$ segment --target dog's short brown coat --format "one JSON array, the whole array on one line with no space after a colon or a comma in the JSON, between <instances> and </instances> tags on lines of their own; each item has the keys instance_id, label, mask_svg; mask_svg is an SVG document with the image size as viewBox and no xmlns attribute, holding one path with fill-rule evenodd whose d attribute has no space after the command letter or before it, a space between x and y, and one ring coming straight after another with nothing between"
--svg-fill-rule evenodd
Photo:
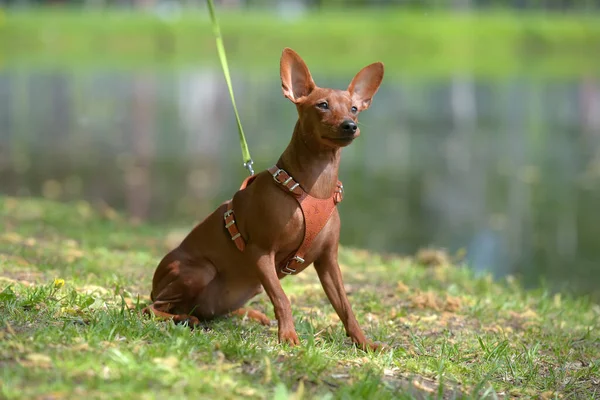
<instances>
[{"instance_id":1,"label":"dog's short brown coat","mask_svg":"<svg viewBox=\"0 0 600 400\"><path fill-rule=\"evenodd\" d=\"M290 303L279 281L286 276L275 267L301 245L304 233L304 217L296 199L279 189L268 171L258 173L252 184L232 197L238 228L246 243L244 251L238 251L224 227L222 219L227 207L225 202L193 229L177 248L168 253L158 265L153 279L151 296L153 303L143 310L159 317L181 321L188 320L193 326L201 320L207 320L230 313L248 316L265 324L271 322L263 313L243 307L246 302L264 289L272 302L278 325L279 342L299 343L292 316ZM316 87L307 66L297 53L286 47L281 56L280 69L283 94L297 106L298 117L291 141L277 162L278 166L286 170L312 197L325 198L331 196L337 185L341 151L361 133L356 124L358 114L368 108L383 79L384 69L382 62L374 63L362 69L354 78L345 91ZM351 340L364 349L378 347L366 338L355 317L346 295L337 259L340 228L340 219L337 208L306 254L303 268L313 264L327 296L344 325Z\"/></svg>"}]
</instances>

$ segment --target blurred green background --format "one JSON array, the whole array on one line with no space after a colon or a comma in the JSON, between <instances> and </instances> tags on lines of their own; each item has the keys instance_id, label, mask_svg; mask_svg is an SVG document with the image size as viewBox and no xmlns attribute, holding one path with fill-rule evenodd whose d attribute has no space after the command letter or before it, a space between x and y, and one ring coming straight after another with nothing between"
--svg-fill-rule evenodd
<instances>
[{"instance_id":1,"label":"blurred green background","mask_svg":"<svg viewBox=\"0 0 600 400\"><path fill-rule=\"evenodd\" d=\"M600 0L456 0L452 1L234 0L215 1L231 69L236 97L256 170L268 168L285 148L297 117L293 106L281 94L278 67L282 47L293 47L306 60L318 85L344 89L361 67L377 60L385 62L387 76L370 109L361 116L362 137L344 151L341 174L347 193L342 205L342 245L408 254L427 246L443 247L453 252L466 248L468 265L479 271L491 271L497 276L516 274L528 285L549 284L552 288L600 296ZM204 1L5 1L0 7L0 194L45 197L62 201L80 199L112 206L135 219L188 229L236 191L245 176L232 109L220 66Z\"/></svg>"}]
</instances>

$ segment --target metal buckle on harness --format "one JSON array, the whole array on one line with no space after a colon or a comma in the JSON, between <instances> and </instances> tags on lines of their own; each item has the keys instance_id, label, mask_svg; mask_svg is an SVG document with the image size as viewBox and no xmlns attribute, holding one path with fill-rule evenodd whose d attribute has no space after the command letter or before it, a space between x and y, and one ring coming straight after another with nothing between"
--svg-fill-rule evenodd
<instances>
[{"instance_id":1,"label":"metal buckle on harness","mask_svg":"<svg viewBox=\"0 0 600 400\"><path fill-rule=\"evenodd\" d=\"M228 217L232 215L233 213L233 209L229 210L227 210L224 214L224 220L226 221ZM233 219L228 223L226 223L225 228L227 228L227 229L234 224L235 224L235 219Z\"/></svg>"},{"instance_id":2,"label":"metal buckle on harness","mask_svg":"<svg viewBox=\"0 0 600 400\"><path fill-rule=\"evenodd\" d=\"M278 183L280 183L281 184L282 182L278 180L278 177L280 173L285 172L284 170L280 169L279 169L274 173L272 175L273 179Z\"/></svg>"},{"instance_id":3,"label":"metal buckle on harness","mask_svg":"<svg viewBox=\"0 0 600 400\"><path fill-rule=\"evenodd\" d=\"M293 177L291 176L287 172L282 169L278 169L275 173L272 174L273 179L279 184L281 184L286 187L287 187L288 183L293 180ZM284 172L289 175L287 176L289 177L284 181L283 182L278 180L278 176ZM297 182L290 188L287 189L291 192L293 192L297 187L301 186Z\"/></svg>"},{"instance_id":4,"label":"metal buckle on harness","mask_svg":"<svg viewBox=\"0 0 600 400\"><path fill-rule=\"evenodd\" d=\"M290 268L289 265L294 260L300 264L302 264L306 261L305 260L298 256L294 256L286 265L285 267L281 269L281 272L287 275L290 275L296 272L296 269Z\"/></svg>"}]
</instances>

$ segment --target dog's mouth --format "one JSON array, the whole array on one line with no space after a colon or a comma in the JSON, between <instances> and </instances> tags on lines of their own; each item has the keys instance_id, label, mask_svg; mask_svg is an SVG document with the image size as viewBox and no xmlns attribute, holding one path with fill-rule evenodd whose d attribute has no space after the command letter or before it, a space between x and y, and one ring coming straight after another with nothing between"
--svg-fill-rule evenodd
<instances>
[{"instance_id":1,"label":"dog's mouth","mask_svg":"<svg viewBox=\"0 0 600 400\"><path fill-rule=\"evenodd\" d=\"M349 136L331 137L327 136L322 138L328 141L332 142L337 145L346 145L350 143L359 136L357 135L352 135L354 136Z\"/></svg>"}]
</instances>

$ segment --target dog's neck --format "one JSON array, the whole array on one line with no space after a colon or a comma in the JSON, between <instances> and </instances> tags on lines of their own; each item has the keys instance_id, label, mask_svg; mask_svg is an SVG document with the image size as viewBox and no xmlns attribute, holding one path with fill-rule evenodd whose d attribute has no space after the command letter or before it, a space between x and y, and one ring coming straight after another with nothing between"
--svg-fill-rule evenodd
<instances>
[{"instance_id":1,"label":"dog's neck","mask_svg":"<svg viewBox=\"0 0 600 400\"><path fill-rule=\"evenodd\" d=\"M309 194L314 197L321 198L327 198L331 196L337 186L339 167L341 156L341 148L335 148L327 147L314 141L314 136L305 130L299 119L295 126L294 132L290 142L278 161L278 166L288 172L301 186Z\"/></svg>"}]
</instances>

